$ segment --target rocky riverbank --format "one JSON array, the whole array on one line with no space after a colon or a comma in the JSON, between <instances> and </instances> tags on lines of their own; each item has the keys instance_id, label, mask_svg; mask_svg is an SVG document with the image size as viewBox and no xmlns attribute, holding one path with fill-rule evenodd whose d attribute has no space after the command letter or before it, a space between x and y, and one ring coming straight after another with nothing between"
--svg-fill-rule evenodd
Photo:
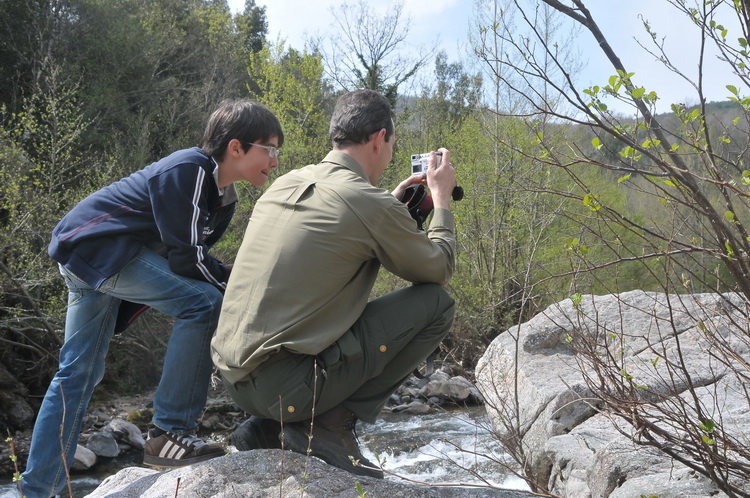
<instances>
[{"instance_id":1,"label":"rocky riverbank","mask_svg":"<svg viewBox=\"0 0 750 498\"><path fill-rule=\"evenodd\" d=\"M621 365L614 371L614 378L628 389L623 396L635 408L657 415L684 409L688 415L696 404L717 422L715 429L739 441L722 455L747 469L750 461L746 460L750 419L747 373L750 358L745 301L738 295L701 294L677 296L637 291L617 295L583 296L577 306L569 299L552 306L525 323L496 337L476 367L477 385L485 396L486 408L500 441L525 456L527 476L554 495L585 498L646 496L681 497L727 496L707 476L669 456L670 447L659 433L651 446L636 443L647 440L642 428L633 427L611 412L596 396L581 374L588 364L581 354L580 340L595 338L614 346L609 349L600 346L595 350L599 358L608 358L605 351L614 351ZM665 430L689 434L706 434L709 428L700 429L698 415L673 424L663 416ZM713 352L708 327L732 345L732 358L721 357ZM733 484L744 489L743 497L750 492L749 483L737 478ZM689 391L687 373L694 388ZM687 365L682 371L673 365ZM589 379L595 373L587 368ZM513 429L506 423L513 420ZM690 444L690 435L683 440ZM702 439L709 446L711 439Z\"/></svg>"},{"instance_id":2,"label":"rocky riverbank","mask_svg":"<svg viewBox=\"0 0 750 498\"><path fill-rule=\"evenodd\" d=\"M241 496L264 497L348 498L355 496L421 498L533 498L533 494L523 491L495 489L489 486L440 486L358 476L328 465L317 459L294 453L277 450L258 450L247 452L235 453L200 464L164 472L138 467L126 469L102 483L88 498L152 498L170 496Z\"/></svg>"},{"instance_id":3,"label":"rocky riverbank","mask_svg":"<svg viewBox=\"0 0 750 498\"><path fill-rule=\"evenodd\" d=\"M86 416L73 469L75 474L100 473L109 469L112 473L121 468L142 464L143 437L148 428L152 413L151 408L152 393L132 396L108 396L104 393L98 393L98 401L92 403ZM425 382L412 375L392 397L386 408L387 412L421 415L452 408L481 404L481 397L476 389L457 367L445 364L438 369ZM206 439L228 445L231 433L246 417L245 413L236 406L218 381L210 392L206 409L200 421L199 434ZM31 428L13 434L15 450L21 470L27 460ZM0 478L9 480L14 470L10 457L9 445L5 444L0 452Z\"/></svg>"}]
</instances>

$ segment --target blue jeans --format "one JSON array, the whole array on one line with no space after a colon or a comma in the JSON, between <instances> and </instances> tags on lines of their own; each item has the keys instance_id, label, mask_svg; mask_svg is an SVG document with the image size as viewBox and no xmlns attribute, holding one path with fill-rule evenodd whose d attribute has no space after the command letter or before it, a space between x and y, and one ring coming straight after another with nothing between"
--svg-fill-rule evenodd
<instances>
[{"instance_id":1,"label":"blue jeans","mask_svg":"<svg viewBox=\"0 0 750 498\"><path fill-rule=\"evenodd\" d=\"M31 498L51 496L61 491L66 483L65 467L72 464L84 416L95 387L103 379L107 350L112 337L121 300L143 303L165 314L176 318L168 344L161 378L154 396L153 424L164 430L177 433L191 433L196 428L198 418L205 405L212 367L210 356L210 341L217 325L223 296L219 290L209 283L177 275L170 270L166 259L145 248L119 272L107 279L97 291L61 266L61 272L69 288L69 298L65 329L65 340L60 352L59 369L51 382L37 417L32 436L30 452L22 483L25 496Z\"/></svg>"}]
</instances>

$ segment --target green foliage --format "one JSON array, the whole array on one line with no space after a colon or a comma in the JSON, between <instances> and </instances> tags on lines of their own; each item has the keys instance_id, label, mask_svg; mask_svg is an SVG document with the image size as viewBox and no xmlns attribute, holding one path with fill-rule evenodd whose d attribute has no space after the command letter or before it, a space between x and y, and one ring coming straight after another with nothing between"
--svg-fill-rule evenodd
<instances>
[{"instance_id":1,"label":"green foliage","mask_svg":"<svg viewBox=\"0 0 750 498\"><path fill-rule=\"evenodd\" d=\"M320 56L315 54L300 53L293 49L287 50L282 43L266 45L249 59L248 72L251 82L248 86L250 96L265 104L280 120L285 137L279 168L275 175L280 175L290 170L320 161L330 148L327 136L329 117L327 111L332 105L322 78L323 71ZM241 198L232 226L217 247L218 254L225 254L228 259L238 250L248 220L255 202L261 193L257 189L240 184Z\"/></svg>"},{"instance_id":2,"label":"green foliage","mask_svg":"<svg viewBox=\"0 0 750 498\"><path fill-rule=\"evenodd\" d=\"M0 132L0 312L0 333L7 341L0 348L0 356L6 364L17 364L33 389L45 388L59 346L66 291L53 261L46 254L50 230L65 212L86 195L179 148L198 145L208 113L224 98L247 96L247 55L265 39L264 10L248 0L244 13L232 16L225 1L187 0L125 0L114 2L99 0L72 0L60 3L10 1L3 5L4 14L15 13L13 23L1 23L3 42L0 57L10 62L7 68L22 76L9 79L11 91L2 93L2 128ZM139 337L126 337L112 354L144 347ZM120 372L115 361L107 372Z\"/></svg>"},{"instance_id":3,"label":"green foliage","mask_svg":"<svg viewBox=\"0 0 750 498\"><path fill-rule=\"evenodd\" d=\"M628 70L582 1L574 11L559 2L541 2L591 35L611 63L613 74L605 81L581 90L575 82L575 71L564 53L558 51L558 39L544 38L547 32L540 28L539 7L515 3L510 13L504 12L493 32L476 50L500 85L521 103L507 111L528 123L534 159L548 167L548 180L517 184L520 188L555 195L559 205L530 267L535 292L547 277L572 295L619 293L630 289L659 290L677 300L680 294L703 292L734 292L746 301L750 298L750 254L748 177L747 173L750 113L750 100L746 96L748 20L744 2L666 2L693 22L702 48L691 62L701 68L695 76L676 66L663 41L644 19L646 42L640 45L674 74L687 79L696 90L697 106L669 102L667 114L655 115L660 96L653 90L639 85L639 72ZM569 339L588 387L610 411L638 428L634 442L655 447L708 478L728 494L746 495L748 448L744 437L720 432L705 415L721 416L724 402L718 394L704 398L698 387L700 377L675 338L676 355L664 354L659 380L667 379L680 395L679 402L653 398L654 392L635 378L637 372L622 363L623 339L582 332ZM728 376L740 382L747 377L747 364L737 351L747 346L747 337L730 326L729 330L698 322L708 359L726 366ZM726 74L738 75L743 86L727 85L729 105L713 106L704 102L704 79L717 77L705 71L704 47L713 45L728 66ZM748 313L742 304L733 310L711 310L717 318L743 323ZM525 155L530 150L509 139L503 144ZM627 109L627 116L613 112L612 101ZM664 351L654 347L654 367ZM548 276L544 278L539 262L547 263ZM515 15L524 22L520 27L509 21ZM528 43L525 33L530 31L537 44ZM513 412L512 399L506 407Z\"/></svg>"},{"instance_id":4,"label":"green foliage","mask_svg":"<svg viewBox=\"0 0 750 498\"><path fill-rule=\"evenodd\" d=\"M15 446L13 438L7 437L4 441L9 444L10 452L10 459L13 463L13 467L12 482L17 484L19 492L21 492L21 496L23 496L22 483L23 478L19 469L18 461L18 457L15 451Z\"/></svg>"},{"instance_id":5,"label":"green foliage","mask_svg":"<svg viewBox=\"0 0 750 498\"><path fill-rule=\"evenodd\" d=\"M252 96L266 105L276 114L282 125L285 136L285 143L283 149L283 168L294 168L320 160L330 147L327 136L329 116L327 110L332 108L331 96L323 80L323 69L320 54L301 53L293 49L286 50L283 42L278 44L269 44L250 58L248 70L252 84L249 89Z\"/></svg>"},{"instance_id":6,"label":"green foliage","mask_svg":"<svg viewBox=\"0 0 750 498\"><path fill-rule=\"evenodd\" d=\"M142 409L129 412L126 418L128 422L138 425L147 425L151 422L153 415L153 411L149 409Z\"/></svg>"},{"instance_id":7,"label":"green foliage","mask_svg":"<svg viewBox=\"0 0 750 498\"><path fill-rule=\"evenodd\" d=\"M93 162L81 145L82 136L89 124L82 116L78 100L78 87L61 77L56 67L51 67L46 78L24 102L21 112L11 114L4 106L0 115L3 126L0 132L0 260L0 333L6 339L26 345L33 355L17 362L23 371L34 372L35 382L47 373L44 368L23 368L25 364L35 365L40 358L48 358L48 350L56 350L61 340L56 334L64 308L62 283L53 261L47 257L49 234L63 212L70 208L90 186L95 176ZM0 354L6 364L15 364L6 360L13 350L1 347Z\"/></svg>"},{"instance_id":8,"label":"green foliage","mask_svg":"<svg viewBox=\"0 0 750 498\"><path fill-rule=\"evenodd\" d=\"M361 498L365 498L368 492L364 490L360 482L356 480L355 485L355 487L359 497Z\"/></svg>"}]
</instances>

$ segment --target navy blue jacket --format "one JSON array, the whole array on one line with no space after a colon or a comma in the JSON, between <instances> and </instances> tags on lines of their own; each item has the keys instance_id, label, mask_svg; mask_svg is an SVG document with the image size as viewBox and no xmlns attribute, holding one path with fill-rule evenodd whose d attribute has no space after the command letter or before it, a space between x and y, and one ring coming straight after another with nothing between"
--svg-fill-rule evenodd
<instances>
[{"instance_id":1,"label":"navy blue jacket","mask_svg":"<svg viewBox=\"0 0 750 498\"><path fill-rule=\"evenodd\" d=\"M178 151L86 197L65 216L54 228L48 254L74 274L94 288L99 288L104 280L118 272L145 246L154 249L168 259L170 267L176 274L209 282L221 290L225 289L229 273L223 264L209 255L208 250L224 233L234 213L237 196L221 196L213 174L218 164L197 147Z\"/></svg>"}]
</instances>

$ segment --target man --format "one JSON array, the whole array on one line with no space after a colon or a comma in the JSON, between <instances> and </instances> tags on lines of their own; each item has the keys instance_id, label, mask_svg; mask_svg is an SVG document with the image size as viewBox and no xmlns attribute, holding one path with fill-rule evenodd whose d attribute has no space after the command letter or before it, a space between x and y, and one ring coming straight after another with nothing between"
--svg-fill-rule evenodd
<instances>
[{"instance_id":1,"label":"man","mask_svg":"<svg viewBox=\"0 0 750 498\"><path fill-rule=\"evenodd\" d=\"M234 181L245 180L260 188L268 179L269 172L278 165L278 149L285 139L278 119L265 107L251 100L227 100L210 116L200 148L188 148L174 153L88 196L69 212L54 229L49 254L58 262L69 292L64 344L60 352L59 369L48 389L34 427L29 457L22 482L24 495L30 498L55 496L66 484L66 469L72 464L82 423L95 386L103 378L107 349L117 324L122 330L134 315L128 311L151 307L176 319L166 352L161 379L154 396L153 425L144 448L144 463L159 467L179 467L223 455L222 447L208 444L194 435L198 418L205 405L212 367L209 349L231 267L208 255L209 248L220 239L232 217L237 199Z\"/></svg>"},{"instance_id":2,"label":"man","mask_svg":"<svg viewBox=\"0 0 750 498\"><path fill-rule=\"evenodd\" d=\"M449 210L451 193L456 181L448 150L442 149L442 163L439 168L432 152L426 178L417 174L402 182L392 194L375 186L391 159L395 139L391 108L382 94L362 89L342 96L336 104L330 127L333 149L320 164L305 167L280 177L256 204L229 282L217 332L212 342L212 356L233 399L252 416L232 437L239 449L278 447L281 430L286 446L304 455L308 450L328 463L357 474L382 478L384 472L361 455L353 430L357 419L372 423L396 388L439 344L449 330L454 317L454 303L442 286L453 276L455 247L454 218ZM407 187L420 183L430 187L435 210L427 233L420 231L400 199ZM416 284L367 303L380 266Z\"/></svg>"}]
</instances>

